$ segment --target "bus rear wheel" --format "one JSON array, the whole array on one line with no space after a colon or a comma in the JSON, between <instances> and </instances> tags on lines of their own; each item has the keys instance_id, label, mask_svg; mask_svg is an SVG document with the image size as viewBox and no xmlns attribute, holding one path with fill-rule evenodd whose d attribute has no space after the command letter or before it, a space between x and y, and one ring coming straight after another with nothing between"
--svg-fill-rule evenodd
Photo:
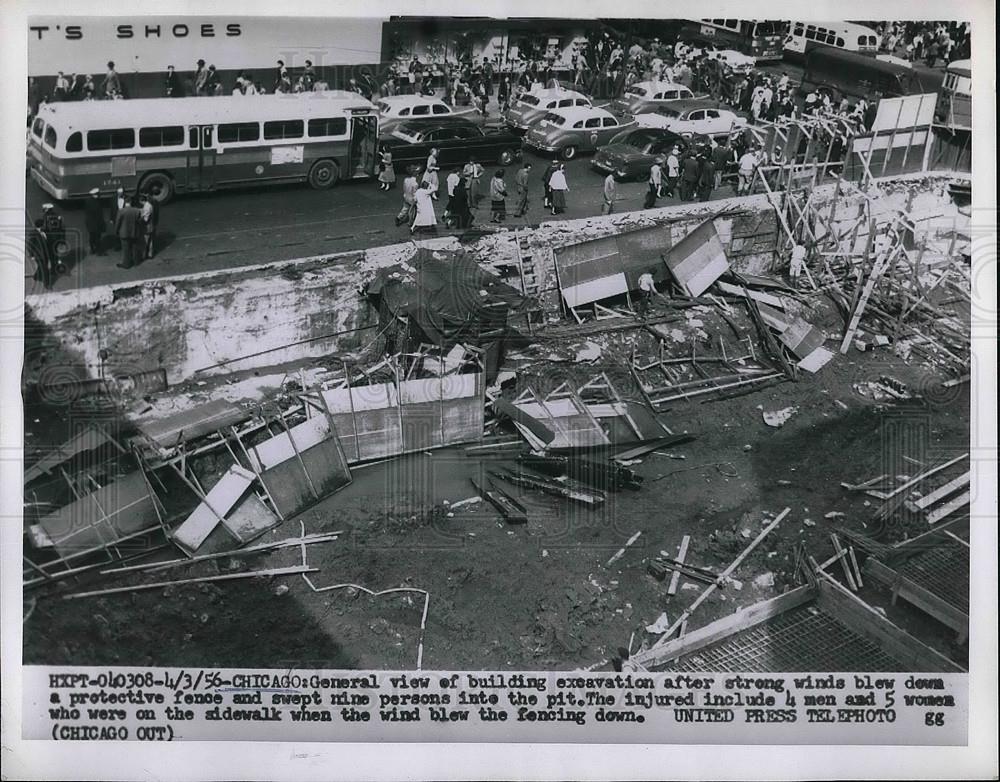
<instances>
[{"instance_id":1,"label":"bus rear wheel","mask_svg":"<svg viewBox=\"0 0 1000 782\"><path fill-rule=\"evenodd\" d=\"M315 163L310 170L308 177L309 184L313 189L322 190L331 188L338 181L339 175L339 170L337 164L331 160L320 160Z\"/></svg>"},{"instance_id":2,"label":"bus rear wheel","mask_svg":"<svg viewBox=\"0 0 1000 782\"><path fill-rule=\"evenodd\" d=\"M171 178L165 174L160 172L156 172L148 175L142 180L139 191L148 194L153 201L160 205L165 204L173 198L174 192L174 184Z\"/></svg>"}]
</instances>

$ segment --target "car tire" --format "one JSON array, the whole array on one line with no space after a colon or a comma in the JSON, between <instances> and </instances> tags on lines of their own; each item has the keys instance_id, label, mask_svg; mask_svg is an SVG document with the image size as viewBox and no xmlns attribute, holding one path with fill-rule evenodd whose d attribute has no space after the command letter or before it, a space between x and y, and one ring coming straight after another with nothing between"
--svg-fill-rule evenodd
<instances>
[{"instance_id":1,"label":"car tire","mask_svg":"<svg viewBox=\"0 0 1000 782\"><path fill-rule=\"evenodd\" d=\"M500 164L507 166L513 164L516 158L515 150L507 149L501 152L499 158Z\"/></svg>"},{"instance_id":2,"label":"car tire","mask_svg":"<svg viewBox=\"0 0 1000 782\"><path fill-rule=\"evenodd\" d=\"M335 161L326 159L315 162L309 171L308 180L310 187L317 190L324 190L333 187L337 182L339 178L339 169Z\"/></svg>"},{"instance_id":3,"label":"car tire","mask_svg":"<svg viewBox=\"0 0 1000 782\"><path fill-rule=\"evenodd\" d=\"M147 193L153 201L159 205L167 204L173 198L175 191L174 183L170 176L162 172L153 172L144 177L140 183L139 190L141 192Z\"/></svg>"},{"instance_id":4,"label":"car tire","mask_svg":"<svg viewBox=\"0 0 1000 782\"><path fill-rule=\"evenodd\" d=\"M560 149L560 157L564 160L568 161L574 159L577 154L577 147L574 145L569 145Z\"/></svg>"}]
</instances>

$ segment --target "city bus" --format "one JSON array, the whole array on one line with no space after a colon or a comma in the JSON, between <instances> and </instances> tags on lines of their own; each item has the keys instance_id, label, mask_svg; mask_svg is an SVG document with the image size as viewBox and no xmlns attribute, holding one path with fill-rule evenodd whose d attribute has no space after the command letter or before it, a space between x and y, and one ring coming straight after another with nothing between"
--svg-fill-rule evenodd
<instances>
[{"instance_id":1,"label":"city bus","mask_svg":"<svg viewBox=\"0 0 1000 782\"><path fill-rule=\"evenodd\" d=\"M681 29L679 37L683 40L694 40L713 44L720 49L733 49L754 58L759 62L780 60L782 56L782 45L787 28L787 22L728 19L704 19L702 20L686 20Z\"/></svg>"},{"instance_id":2,"label":"city bus","mask_svg":"<svg viewBox=\"0 0 1000 782\"><path fill-rule=\"evenodd\" d=\"M935 121L956 130L971 130L972 125L971 86L971 59L953 61L946 68L944 80L938 98L935 114Z\"/></svg>"},{"instance_id":3,"label":"city bus","mask_svg":"<svg viewBox=\"0 0 1000 782\"><path fill-rule=\"evenodd\" d=\"M939 93L944 74L928 69L918 69L880 60L869 56L830 47L821 47L811 51L806 58L800 89L802 95L814 90L821 94L827 94L836 105L844 96L855 101L860 98L871 100L883 97L887 98L911 95Z\"/></svg>"},{"instance_id":4,"label":"city bus","mask_svg":"<svg viewBox=\"0 0 1000 782\"><path fill-rule=\"evenodd\" d=\"M801 62L811 50L824 46L874 56L878 53L881 41L877 33L870 27L849 22L812 23L794 20L790 25L784 44L784 59Z\"/></svg>"},{"instance_id":5,"label":"city bus","mask_svg":"<svg viewBox=\"0 0 1000 782\"><path fill-rule=\"evenodd\" d=\"M376 107L362 96L349 92L328 91L286 95L234 96L64 102L42 105L30 128L28 148L30 175L45 192L60 200L84 197L95 186L105 195L121 187L130 192L143 191L160 203L166 203L176 194L268 183L308 182L315 189L328 189L341 180L372 177L376 171L378 126Z\"/></svg>"}]
</instances>

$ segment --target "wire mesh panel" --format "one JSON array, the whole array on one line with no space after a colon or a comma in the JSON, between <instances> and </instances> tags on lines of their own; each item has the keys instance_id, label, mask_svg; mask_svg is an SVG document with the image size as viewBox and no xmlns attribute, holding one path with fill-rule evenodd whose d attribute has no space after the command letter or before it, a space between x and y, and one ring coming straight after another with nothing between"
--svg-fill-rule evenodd
<instances>
[{"instance_id":1,"label":"wire mesh panel","mask_svg":"<svg viewBox=\"0 0 1000 782\"><path fill-rule=\"evenodd\" d=\"M969 614L970 548L957 542L950 542L922 552L910 558L896 569L900 575L932 593L965 614Z\"/></svg>"},{"instance_id":2,"label":"wire mesh panel","mask_svg":"<svg viewBox=\"0 0 1000 782\"><path fill-rule=\"evenodd\" d=\"M764 623L737 633L720 642L669 662L658 670L671 671L721 672L771 672L840 671L885 672L908 670L906 666L883 651L880 647L814 606L803 606L783 613Z\"/></svg>"}]
</instances>

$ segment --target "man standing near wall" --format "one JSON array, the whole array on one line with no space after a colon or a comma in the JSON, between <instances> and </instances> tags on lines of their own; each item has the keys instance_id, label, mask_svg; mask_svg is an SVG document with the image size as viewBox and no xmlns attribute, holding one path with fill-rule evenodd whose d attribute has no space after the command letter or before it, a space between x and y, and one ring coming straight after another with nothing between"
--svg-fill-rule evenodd
<instances>
[{"instance_id":1,"label":"man standing near wall","mask_svg":"<svg viewBox=\"0 0 1000 782\"><path fill-rule=\"evenodd\" d=\"M614 205L617 195L617 185L613 174L609 173L604 179L603 190L603 199L602 214L608 215L613 213L614 209Z\"/></svg>"},{"instance_id":2,"label":"man standing near wall","mask_svg":"<svg viewBox=\"0 0 1000 782\"><path fill-rule=\"evenodd\" d=\"M519 217L526 215L528 207L528 183L531 166L530 162L525 162L515 176L516 190L516 204L514 216Z\"/></svg>"}]
</instances>

